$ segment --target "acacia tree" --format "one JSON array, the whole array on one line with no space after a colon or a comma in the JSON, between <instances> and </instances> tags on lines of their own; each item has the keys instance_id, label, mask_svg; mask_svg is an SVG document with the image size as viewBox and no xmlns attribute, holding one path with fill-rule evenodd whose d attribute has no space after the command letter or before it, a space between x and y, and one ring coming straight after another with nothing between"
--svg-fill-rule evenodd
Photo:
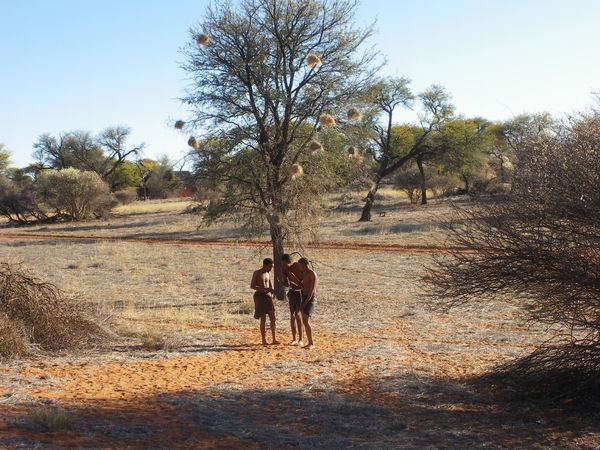
<instances>
[{"instance_id":1,"label":"acacia tree","mask_svg":"<svg viewBox=\"0 0 600 450\"><path fill-rule=\"evenodd\" d=\"M440 257L426 278L434 288L433 295L444 305L485 302L494 298L504 299L520 306L531 321L541 323L556 333L555 340L545 343L529 357L514 365L504 375L513 374L520 385L540 395L559 394L579 388L592 390L596 399L600 388L598 376L600 367L600 111L594 111L573 117L559 129L531 132L530 128L515 141L516 161L511 190L500 202L483 202L475 208L459 209L451 231L451 242L464 250Z\"/></svg>"},{"instance_id":2,"label":"acacia tree","mask_svg":"<svg viewBox=\"0 0 600 450\"><path fill-rule=\"evenodd\" d=\"M370 88L373 105L383 114L382 124L373 124L373 146L371 153L376 163L376 170L372 177L362 214L359 221L371 221L371 212L381 181L401 168L409 161L426 151L430 146L430 135L439 130L440 125L450 118L454 112L454 107L450 102L450 95L444 91L443 87L434 85L418 95L423 108L419 116L420 124L418 134L413 136L414 140L409 147L395 145L393 116L397 107L401 106L408 107L412 105L413 96L408 88L408 80L401 78L389 78L374 83Z\"/></svg>"},{"instance_id":3,"label":"acacia tree","mask_svg":"<svg viewBox=\"0 0 600 450\"><path fill-rule=\"evenodd\" d=\"M345 110L356 94L373 75L374 53L369 51L359 55L359 48L372 33L372 28L358 29L353 24L353 16L358 4L357 0L243 0L239 2L219 1L207 8L204 20L190 30L191 42L182 51L188 60L181 67L188 72L191 82L183 101L191 107L192 115L186 130L201 132L219 141L220 145L206 145L197 155L196 166L198 171L219 180L223 195L210 204L204 221L208 223L235 215L247 229L258 231L268 228L272 242L274 260L279 260L303 213L311 209L308 201L320 188L314 185L322 178L316 174L322 167L314 162L319 158L327 158L329 149L311 154L312 141L318 137L319 127L334 126L330 116ZM284 292L278 287L277 295L281 296Z\"/></svg>"},{"instance_id":4,"label":"acacia tree","mask_svg":"<svg viewBox=\"0 0 600 450\"><path fill-rule=\"evenodd\" d=\"M490 148L491 135L486 133L486 127L490 124L482 118L468 119L458 118L447 122L441 127L440 132L433 137L432 144L433 161L438 165L442 173L459 178L464 184L464 190L467 195L471 195L473 181L480 176L486 163L486 158Z\"/></svg>"}]
</instances>

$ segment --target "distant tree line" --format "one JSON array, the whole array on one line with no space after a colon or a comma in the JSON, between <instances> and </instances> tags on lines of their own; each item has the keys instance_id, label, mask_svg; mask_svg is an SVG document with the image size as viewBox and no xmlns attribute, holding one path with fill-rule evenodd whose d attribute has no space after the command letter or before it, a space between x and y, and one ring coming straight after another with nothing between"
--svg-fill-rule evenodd
<instances>
[{"instance_id":1,"label":"distant tree line","mask_svg":"<svg viewBox=\"0 0 600 450\"><path fill-rule=\"evenodd\" d=\"M32 221L81 220L107 217L112 208L121 203L129 203L137 197L145 198L167 198L183 188L184 182L175 170L172 162L165 155L157 161L141 157L145 144L128 147L126 141L132 129L122 126L107 128L95 136L87 131L62 132L56 137L48 133L42 134L34 145L34 163L24 168L10 168L10 152L0 143L0 214L12 222L27 223Z\"/></svg>"}]
</instances>

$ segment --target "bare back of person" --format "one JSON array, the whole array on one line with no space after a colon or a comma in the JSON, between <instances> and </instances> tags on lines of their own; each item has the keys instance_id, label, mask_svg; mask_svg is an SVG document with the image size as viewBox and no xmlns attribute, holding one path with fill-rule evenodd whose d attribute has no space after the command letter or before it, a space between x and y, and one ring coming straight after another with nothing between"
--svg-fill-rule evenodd
<instances>
[{"instance_id":1,"label":"bare back of person","mask_svg":"<svg viewBox=\"0 0 600 450\"><path fill-rule=\"evenodd\" d=\"M273 267L273 262L270 258L266 258L263 262L263 268L254 271L251 282L250 288L254 290L255 318L260 320L260 329L263 345L267 345L266 336L266 316L268 315L270 320L273 344L278 344L276 337L276 330L275 313L272 295L274 291L270 273Z\"/></svg>"}]
</instances>

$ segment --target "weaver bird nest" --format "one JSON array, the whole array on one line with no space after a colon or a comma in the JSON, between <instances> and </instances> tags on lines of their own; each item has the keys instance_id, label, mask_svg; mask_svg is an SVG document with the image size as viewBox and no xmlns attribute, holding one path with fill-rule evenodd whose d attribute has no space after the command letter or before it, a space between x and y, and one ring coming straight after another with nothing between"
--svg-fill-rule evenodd
<instances>
[{"instance_id":1,"label":"weaver bird nest","mask_svg":"<svg viewBox=\"0 0 600 450\"><path fill-rule=\"evenodd\" d=\"M196 149L200 148L199 147L199 144L195 137L193 136L191 136L188 141L188 145L193 148Z\"/></svg>"},{"instance_id":2,"label":"weaver bird nest","mask_svg":"<svg viewBox=\"0 0 600 450\"><path fill-rule=\"evenodd\" d=\"M336 124L335 120L331 115L327 114L321 114L319 117L319 121L322 126L326 128L330 128L335 126Z\"/></svg>"},{"instance_id":3,"label":"weaver bird nest","mask_svg":"<svg viewBox=\"0 0 600 450\"><path fill-rule=\"evenodd\" d=\"M303 175L304 172L302 167L300 164L296 163L294 163L290 168L290 172L292 179L294 179Z\"/></svg>"},{"instance_id":4,"label":"weaver bird nest","mask_svg":"<svg viewBox=\"0 0 600 450\"><path fill-rule=\"evenodd\" d=\"M209 43L210 39L210 37L206 34L199 34L197 38L197 44L200 45L205 45Z\"/></svg>"},{"instance_id":5,"label":"weaver bird nest","mask_svg":"<svg viewBox=\"0 0 600 450\"><path fill-rule=\"evenodd\" d=\"M308 67L312 67L311 68L322 63L321 59L316 55L314 54L309 54L306 59Z\"/></svg>"},{"instance_id":6,"label":"weaver bird nest","mask_svg":"<svg viewBox=\"0 0 600 450\"><path fill-rule=\"evenodd\" d=\"M361 112L355 107L350 107L347 112L347 116L348 120L353 120L360 121L362 117Z\"/></svg>"},{"instance_id":7,"label":"weaver bird nest","mask_svg":"<svg viewBox=\"0 0 600 450\"><path fill-rule=\"evenodd\" d=\"M314 140L310 143L309 148L310 150L313 154L316 153L323 151L323 146L319 141L315 140Z\"/></svg>"}]
</instances>

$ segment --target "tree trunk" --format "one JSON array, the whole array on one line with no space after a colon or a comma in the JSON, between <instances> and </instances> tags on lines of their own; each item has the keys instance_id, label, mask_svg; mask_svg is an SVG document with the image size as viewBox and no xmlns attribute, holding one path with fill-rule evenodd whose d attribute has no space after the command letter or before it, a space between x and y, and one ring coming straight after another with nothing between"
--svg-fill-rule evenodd
<instances>
[{"instance_id":1,"label":"tree trunk","mask_svg":"<svg viewBox=\"0 0 600 450\"><path fill-rule=\"evenodd\" d=\"M426 181L422 158L422 152L417 158L417 165L420 173L421 189L421 204L423 205L427 204Z\"/></svg>"},{"instance_id":2,"label":"tree trunk","mask_svg":"<svg viewBox=\"0 0 600 450\"><path fill-rule=\"evenodd\" d=\"M365 204L363 208L362 215L358 222L364 222L371 221L371 212L373 204L375 200L375 196L379 186L380 180L381 182L382 177L378 175L376 179L372 188L368 192Z\"/></svg>"},{"instance_id":3,"label":"tree trunk","mask_svg":"<svg viewBox=\"0 0 600 450\"><path fill-rule=\"evenodd\" d=\"M270 224L270 231L273 249L274 273L273 281L276 278L283 279L281 268L281 258L284 253L283 240L283 232L282 227L278 224ZM278 283L273 282L276 297L282 301L285 297L285 287Z\"/></svg>"}]
</instances>

